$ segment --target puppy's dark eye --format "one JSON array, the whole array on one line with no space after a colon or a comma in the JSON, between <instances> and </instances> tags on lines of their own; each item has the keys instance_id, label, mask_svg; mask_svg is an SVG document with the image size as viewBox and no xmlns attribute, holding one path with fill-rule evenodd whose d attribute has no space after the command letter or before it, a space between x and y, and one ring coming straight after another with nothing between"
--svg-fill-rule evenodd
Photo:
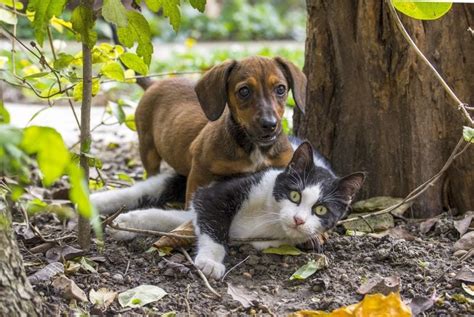
<instances>
[{"instance_id":1,"label":"puppy's dark eye","mask_svg":"<svg viewBox=\"0 0 474 317\"><path fill-rule=\"evenodd\" d=\"M250 89L248 87L244 86L245 87L240 88L238 91L239 96L243 98L247 98L250 94Z\"/></svg>"},{"instance_id":2,"label":"puppy's dark eye","mask_svg":"<svg viewBox=\"0 0 474 317\"><path fill-rule=\"evenodd\" d=\"M286 93L286 87L284 85L280 85L276 87L275 91L278 96L284 96Z\"/></svg>"}]
</instances>

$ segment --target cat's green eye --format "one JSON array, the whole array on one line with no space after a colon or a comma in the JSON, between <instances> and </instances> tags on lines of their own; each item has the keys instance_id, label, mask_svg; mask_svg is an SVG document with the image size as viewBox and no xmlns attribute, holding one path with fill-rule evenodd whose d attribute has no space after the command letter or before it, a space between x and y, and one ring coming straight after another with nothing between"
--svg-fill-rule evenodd
<instances>
[{"instance_id":1,"label":"cat's green eye","mask_svg":"<svg viewBox=\"0 0 474 317\"><path fill-rule=\"evenodd\" d=\"M300 192L296 191L291 191L289 194L289 196L290 200L294 203L299 203L301 199L301 195Z\"/></svg>"},{"instance_id":2,"label":"cat's green eye","mask_svg":"<svg viewBox=\"0 0 474 317\"><path fill-rule=\"evenodd\" d=\"M316 205L318 206L313 207L313 213L315 213L317 215L322 216L326 214L327 212L327 208L325 206L321 205Z\"/></svg>"}]
</instances>

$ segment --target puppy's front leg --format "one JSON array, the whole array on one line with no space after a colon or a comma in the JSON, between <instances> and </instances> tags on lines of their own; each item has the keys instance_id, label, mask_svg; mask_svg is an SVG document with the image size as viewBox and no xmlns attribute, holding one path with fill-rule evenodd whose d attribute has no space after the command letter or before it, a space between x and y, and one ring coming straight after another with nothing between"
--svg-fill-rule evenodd
<instances>
[{"instance_id":1,"label":"puppy's front leg","mask_svg":"<svg viewBox=\"0 0 474 317\"><path fill-rule=\"evenodd\" d=\"M208 172L206 168L201 166L193 161L193 163L188 177L186 189L186 209L190 208L192 197L196 190L200 187L209 185L214 179L213 175Z\"/></svg>"}]
</instances>

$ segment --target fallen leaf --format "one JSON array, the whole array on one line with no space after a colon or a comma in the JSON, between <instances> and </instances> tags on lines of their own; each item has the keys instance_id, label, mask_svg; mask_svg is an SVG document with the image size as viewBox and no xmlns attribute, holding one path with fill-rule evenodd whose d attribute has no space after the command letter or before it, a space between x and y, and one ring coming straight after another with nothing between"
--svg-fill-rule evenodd
<instances>
[{"instance_id":1,"label":"fallen leaf","mask_svg":"<svg viewBox=\"0 0 474 317\"><path fill-rule=\"evenodd\" d=\"M467 298L466 298L464 294L463 294L458 293L454 294L450 297L456 302L462 304L468 303L471 301Z\"/></svg>"},{"instance_id":2,"label":"fallen leaf","mask_svg":"<svg viewBox=\"0 0 474 317\"><path fill-rule=\"evenodd\" d=\"M170 311L168 312L167 312L161 315L160 317L176 317L177 315L176 311Z\"/></svg>"},{"instance_id":3,"label":"fallen leaf","mask_svg":"<svg viewBox=\"0 0 474 317\"><path fill-rule=\"evenodd\" d=\"M106 310L108 306L110 306L114 300L117 296L118 293L116 292L111 291L105 288L101 288L97 291L96 291L92 288L89 293L89 299L92 304L96 306L102 310Z\"/></svg>"},{"instance_id":4,"label":"fallen leaf","mask_svg":"<svg viewBox=\"0 0 474 317\"><path fill-rule=\"evenodd\" d=\"M415 236L413 236L410 232L403 228L397 227L378 233L374 233L368 235L376 238L381 238L387 236L391 237L395 239L402 239L407 241L411 241L415 240Z\"/></svg>"},{"instance_id":5,"label":"fallen leaf","mask_svg":"<svg viewBox=\"0 0 474 317\"><path fill-rule=\"evenodd\" d=\"M72 280L63 275L54 278L52 285L55 289L62 294L65 298L70 299L75 299L80 301L87 302L88 300L86 295L83 290L78 287L76 283Z\"/></svg>"},{"instance_id":6,"label":"fallen leaf","mask_svg":"<svg viewBox=\"0 0 474 317\"><path fill-rule=\"evenodd\" d=\"M228 283L228 285L227 294L231 295L232 298L237 301L241 303L244 308L248 308L256 305L257 304L257 300L245 290L242 288L231 285L233 284Z\"/></svg>"},{"instance_id":7,"label":"fallen leaf","mask_svg":"<svg viewBox=\"0 0 474 317\"><path fill-rule=\"evenodd\" d=\"M456 221L454 221L454 226L459 233L460 233L460 236L462 236L466 233L470 226L471 222L474 217L474 212L470 211L464 215L464 218Z\"/></svg>"},{"instance_id":8,"label":"fallen leaf","mask_svg":"<svg viewBox=\"0 0 474 317\"><path fill-rule=\"evenodd\" d=\"M85 257L81 257L78 262L83 270L86 271L93 273L97 273L96 269L93 267L97 265L96 264L95 262Z\"/></svg>"},{"instance_id":9,"label":"fallen leaf","mask_svg":"<svg viewBox=\"0 0 474 317\"><path fill-rule=\"evenodd\" d=\"M469 250L473 248L474 248L474 230L463 235L454 245L454 250Z\"/></svg>"},{"instance_id":10,"label":"fallen leaf","mask_svg":"<svg viewBox=\"0 0 474 317\"><path fill-rule=\"evenodd\" d=\"M180 247L187 247L191 246L194 242L196 238L190 239L179 238L164 236L157 240L154 244L155 247L159 249L165 247L170 247L176 249ZM171 233L188 236L194 236L194 228L192 222L187 223L183 224L171 231Z\"/></svg>"},{"instance_id":11,"label":"fallen leaf","mask_svg":"<svg viewBox=\"0 0 474 317\"><path fill-rule=\"evenodd\" d=\"M263 250L262 252L266 254L289 255L293 255L294 256L301 255L302 251L297 248L293 246L287 245L282 245L278 247L271 247Z\"/></svg>"},{"instance_id":12,"label":"fallen leaf","mask_svg":"<svg viewBox=\"0 0 474 317\"><path fill-rule=\"evenodd\" d=\"M296 272L291 275L290 280L302 280L312 275L319 270L320 270L327 267L328 265L328 261L327 257L323 255L319 255L318 259L309 261L308 263L299 268Z\"/></svg>"},{"instance_id":13,"label":"fallen leaf","mask_svg":"<svg viewBox=\"0 0 474 317\"><path fill-rule=\"evenodd\" d=\"M367 294L361 302L348 306L339 308L331 312L303 310L290 314L290 317L360 317L384 316L397 317L407 317L412 316L410 309L402 301L398 293L392 293L387 296L380 294Z\"/></svg>"},{"instance_id":14,"label":"fallen leaf","mask_svg":"<svg viewBox=\"0 0 474 317\"><path fill-rule=\"evenodd\" d=\"M473 297L474 297L474 285L467 285L464 283L462 283L462 287L465 292L469 295Z\"/></svg>"},{"instance_id":15,"label":"fallen leaf","mask_svg":"<svg viewBox=\"0 0 474 317\"><path fill-rule=\"evenodd\" d=\"M466 266L465 266L458 272L454 278L456 280L469 283L474 283L474 271L468 267Z\"/></svg>"},{"instance_id":16,"label":"fallen leaf","mask_svg":"<svg viewBox=\"0 0 474 317\"><path fill-rule=\"evenodd\" d=\"M167 294L163 289L157 286L151 285L142 285L128 290L119 294L117 299L122 307L130 307L134 308L137 307L141 307L149 303L154 302L159 300Z\"/></svg>"},{"instance_id":17,"label":"fallen leaf","mask_svg":"<svg viewBox=\"0 0 474 317\"><path fill-rule=\"evenodd\" d=\"M409 306L414 317L415 316L431 308L438 299L438 298L435 291L432 295L431 297L415 296L408 304L408 308Z\"/></svg>"},{"instance_id":18,"label":"fallen leaf","mask_svg":"<svg viewBox=\"0 0 474 317\"><path fill-rule=\"evenodd\" d=\"M66 262L64 265L64 270L67 276L68 275L74 274L76 273L80 270L81 266L80 263L73 261L66 261Z\"/></svg>"},{"instance_id":19,"label":"fallen leaf","mask_svg":"<svg viewBox=\"0 0 474 317\"><path fill-rule=\"evenodd\" d=\"M357 293L364 295L371 293L380 293L384 295L387 295L393 292L398 292L400 289L400 276L392 276L383 278L379 276L377 276L370 279L365 283L358 288Z\"/></svg>"},{"instance_id":20,"label":"fallen leaf","mask_svg":"<svg viewBox=\"0 0 474 317\"><path fill-rule=\"evenodd\" d=\"M28 277L29 281L33 284L35 284L42 281L47 281L51 279L55 275L64 273L64 266L62 263L58 262L54 262L49 264L42 269L38 271L32 275Z\"/></svg>"},{"instance_id":21,"label":"fallen leaf","mask_svg":"<svg viewBox=\"0 0 474 317\"><path fill-rule=\"evenodd\" d=\"M69 260L78 256L82 255L84 252L83 250L79 249L69 246L65 245L67 246L59 246L52 248L47 251L45 255L48 262L50 263L59 261L64 262L65 260Z\"/></svg>"},{"instance_id":22,"label":"fallen leaf","mask_svg":"<svg viewBox=\"0 0 474 317\"><path fill-rule=\"evenodd\" d=\"M428 233L438 221L439 219L439 217L434 217L426 220L421 223L420 224L420 232L424 234Z\"/></svg>"},{"instance_id":23,"label":"fallen leaf","mask_svg":"<svg viewBox=\"0 0 474 317\"><path fill-rule=\"evenodd\" d=\"M357 202L352 205L352 211L358 213L369 212L373 212L381 210L390 207L403 201L403 198L397 198L386 196L376 196L378 197L373 197L366 200L362 200ZM391 211L391 213L397 215L403 215L406 210L413 204L411 203L406 203Z\"/></svg>"},{"instance_id":24,"label":"fallen leaf","mask_svg":"<svg viewBox=\"0 0 474 317\"><path fill-rule=\"evenodd\" d=\"M364 219L355 219L349 222L343 223L343 227L347 230L355 231L360 232L370 232L386 230L390 228L394 227L394 220L391 214L385 213L387 214L382 214L374 216L369 217ZM354 218L358 218L360 216L366 215L369 213L362 213L356 215L351 214L348 219ZM357 216L353 217L352 216Z\"/></svg>"}]
</instances>

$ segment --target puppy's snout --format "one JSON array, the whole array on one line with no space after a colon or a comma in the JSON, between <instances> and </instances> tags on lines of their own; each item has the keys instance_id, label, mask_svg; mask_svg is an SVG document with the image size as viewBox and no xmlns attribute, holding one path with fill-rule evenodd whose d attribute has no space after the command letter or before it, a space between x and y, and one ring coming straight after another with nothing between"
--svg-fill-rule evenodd
<instances>
[{"instance_id":1,"label":"puppy's snout","mask_svg":"<svg viewBox=\"0 0 474 317\"><path fill-rule=\"evenodd\" d=\"M270 116L266 117L262 117L259 121L259 123L263 131L270 133L276 130L278 123L277 119L273 116Z\"/></svg>"}]
</instances>

